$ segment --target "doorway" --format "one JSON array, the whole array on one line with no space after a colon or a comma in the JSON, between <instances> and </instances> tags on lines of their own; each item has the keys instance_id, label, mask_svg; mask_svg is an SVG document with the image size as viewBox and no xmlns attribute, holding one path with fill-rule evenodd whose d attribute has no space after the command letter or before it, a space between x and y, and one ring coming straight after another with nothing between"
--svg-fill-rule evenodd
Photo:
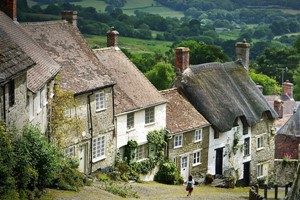
<instances>
[{"instance_id":1,"label":"doorway","mask_svg":"<svg viewBox=\"0 0 300 200\"><path fill-rule=\"evenodd\" d=\"M215 174L218 175L223 175L223 149L224 147L220 148L219 148L215 150L216 152L215 170Z\"/></svg>"},{"instance_id":2,"label":"doorway","mask_svg":"<svg viewBox=\"0 0 300 200\"><path fill-rule=\"evenodd\" d=\"M185 183L188 179L189 173L189 164L188 164L189 162L188 155L184 155L186 156L182 156L181 159L181 175L183 178Z\"/></svg>"},{"instance_id":3,"label":"doorway","mask_svg":"<svg viewBox=\"0 0 300 200\"><path fill-rule=\"evenodd\" d=\"M82 144L84 145L80 145L79 148L79 165L78 170L83 173L84 173L88 172L86 171L87 169L87 158L86 160L87 156L86 154L87 150L87 144Z\"/></svg>"}]
</instances>

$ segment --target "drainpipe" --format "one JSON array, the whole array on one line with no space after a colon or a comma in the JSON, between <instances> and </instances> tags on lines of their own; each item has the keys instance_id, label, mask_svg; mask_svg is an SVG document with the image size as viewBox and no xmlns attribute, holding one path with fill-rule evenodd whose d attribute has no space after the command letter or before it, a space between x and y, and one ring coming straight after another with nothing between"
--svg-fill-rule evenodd
<instances>
[{"instance_id":1,"label":"drainpipe","mask_svg":"<svg viewBox=\"0 0 300 200\"><path fill-rule=\"evenodd\" d=\"M5 101L6 103L5 96L5 85L2 86L3 96L3 121L6 121L6 106Z\"/></svg>"},{"instance_id":2,"label":"drainpipe","mask_svg":"<svg viewBox=\"0 0 300 200\"><path fill-rule=\"evenodd\" d=\"M93 92L89 94L88 97L88 103L89 113L90 123L88 123L89 125L89 132L91 136L90 141L90 175L92 172L92 161L93 157L92 152L93 154L92 150L93 150L92 144L93 146L93 127L92 118L91 103L90 96L94 94L94 92Z\"/></svg>"}]
</instances>

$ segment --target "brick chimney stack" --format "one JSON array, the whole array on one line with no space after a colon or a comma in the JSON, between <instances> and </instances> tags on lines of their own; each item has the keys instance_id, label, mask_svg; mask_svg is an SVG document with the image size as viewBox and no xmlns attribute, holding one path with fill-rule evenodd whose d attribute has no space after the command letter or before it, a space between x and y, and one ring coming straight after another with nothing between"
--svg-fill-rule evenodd
<instances>
[{"instance_id":1,"label":"brick chimney stack","mask_svg":"<svg viewBox=\"0 0 300 200\"><path fill-rule=\"evenodd\" d=\"M107 47L114 47L118 46L118 40L119 32L113 29L115 28L113 26L110 31L107 32Z\"/></svg>"},{"instance_id":2,"label":"brick chimney stack","mask_svg":"<svg viewBox=\"0 0 300 200\"><path fill-rule=\"evenodd\" d=\"M274 109L277 113L280 119L281 118L283 117L283 101L279 98L277 99L275 99L274 102Z\"/></svg>"},{"instance_id":3,"label":"brick chimney stack","mask_svg":"<svg viewBox=\"0 0 300 200\"><path fill-rule=\"evenodd\" d=\"M17 21L17 14L16 9L17 11L17 6L16 1L18 0L1 0L0 6L0 10L1 10L9 16L13 21Z\"/></svg>"},{"instance_id":4,"label":"brick chimney stack","mask_svg":"<svg viewBox=\"0 0 300 200\"><path fill-rule=\"evenodd\" d=\"M293 98L293 84L288 81L290 80L287 80L283 83L282 88L282 94L284 95L288 95L292 100Z\"/></svg>"},{"instance_id":5,"label":"brick chimney stack","mask_svg":"<svg viewBox=\"0 0 300 200\"><path fill-rule=\"evenodd\" d=\"M62 19L62 20L66 20L67 21L75 27L77 27L77 13L78 15L77 11L64 11L61 13Z\"/></svg>"},{"instance_id":6,"label":"brick chimney stack","mask_svg":"<svg viewBox=\"0 0 300 200\"><path fill-rule=\"evenodd\" d=\"M186 47L180 47L176 48L176 66L177 70L181 73L183 73L185 69L187 69L189 66L189 53L190 49Z\"/></svg>"},{"instance_id":7,"label":"brick chimney stack","mask_svg":"<svg viewBox=\"0 0 300 200\"><path fill-rule=\"evenodd\" d=\"M235 44L235 48L236 60L241 59L243 64L244 64L244 67L248 73L249 70L249 67L250 61L249 57L250 53L250 44L246 42L245 38L243 41L244 42L238 42Z\"/></svg>"}]
</instances>

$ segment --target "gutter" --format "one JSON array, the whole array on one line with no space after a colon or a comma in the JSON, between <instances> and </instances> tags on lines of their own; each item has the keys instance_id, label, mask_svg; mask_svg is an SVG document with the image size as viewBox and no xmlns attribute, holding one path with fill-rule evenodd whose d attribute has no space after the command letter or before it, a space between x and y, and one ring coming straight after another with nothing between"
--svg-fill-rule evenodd
<instances>
[{"instance_id":1,"label":"gutter","mask_svg":"<svg viewBox=\"0 0 300 200\"><path fill-rule=\"evenodd\" d=\"M3 85L2 87L3 95L2 93L3 97L3 120L6 121L6 106L5 101L6 103L5 96L5 85Z\"/></svg>"}]
</instances>

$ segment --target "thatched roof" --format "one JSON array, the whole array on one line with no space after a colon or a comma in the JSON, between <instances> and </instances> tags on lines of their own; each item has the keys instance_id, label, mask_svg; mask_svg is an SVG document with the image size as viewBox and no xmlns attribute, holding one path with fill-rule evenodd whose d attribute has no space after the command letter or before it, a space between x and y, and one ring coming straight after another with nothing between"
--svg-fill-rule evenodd
<instances>
[{"instance_id":1,"label":"thatched roof","mask_svg":"<svg viewBox=\"0 0 300 200\"><path fill-rule=\"evenodd\" d=\"M231 130L233 126L234 122L237 117L243 117L250 127L259 121L265 111L269 118L277 118L277 114L269 104L249 76L238 60L237 62L219 63L216 62L191 66L182 73L182 78L178 86L193 105L212 125L216 130L223 132Z\"/></svg>"}]
</instances>

